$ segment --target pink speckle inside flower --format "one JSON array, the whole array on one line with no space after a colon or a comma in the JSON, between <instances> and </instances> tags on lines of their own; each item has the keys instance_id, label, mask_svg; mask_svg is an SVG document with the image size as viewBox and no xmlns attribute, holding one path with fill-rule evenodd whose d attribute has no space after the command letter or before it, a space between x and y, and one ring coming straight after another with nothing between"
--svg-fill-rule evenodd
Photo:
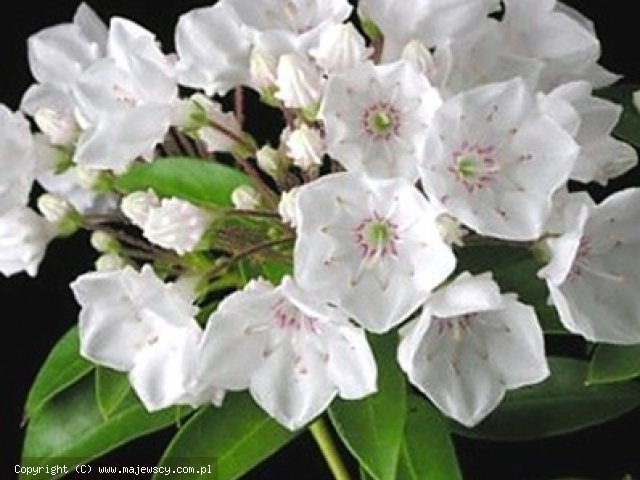
<instances>
[{"instance_id":1,"label":"pink speckle inside flower","mask_svg":"<svg viewBox=\"0 0 640 480\"><path fill-rule=\"evenodd\" d=\"M274 324L279 328L284 329L300 331L306 331L312 333L318 333L317 326L317 319L309 316L300 311L298 308L283 298L281 298L272 306L272 316Z\"/></svg>"},{"instance_id":2,"label":"pink speckle inside flower","mask_svg":"<svg viewBox=\"0 0 640 480\"><path fill-rule=\"evenodd\" d=\"M499 169L499 165L495 156L495 147L492 145L485 145L464 141L459 148L452 152L452 164L448 169L470 194L483 189L490 185Z\"/></svg>"},{"instance_id":3,"label":"pink speckle inside flower","mask_svg":"<svg viewBox=\"0 0 640 480\"><path fill-rule=\"evenodd\" d=\"M380 215L377 211L365 218L353 229L354 239L356 244L364 259L371 260L384 259L398 254L397 245L399 240L398 225Z\"/></svg>"},{"instance_id":4,"label":"pink speckle inside flower","mask_svg":"<svg viewBox=\"0 0 640 480\"><path fill-rule=\"evenodd\" d=\"M401 119L400 110L390 103L386 102L380 102L369 106L363 110L361 117L361 124L365 133L375 140L381 140L388 141L394 136L400 136Z\"/></svg>"}]
</instances>

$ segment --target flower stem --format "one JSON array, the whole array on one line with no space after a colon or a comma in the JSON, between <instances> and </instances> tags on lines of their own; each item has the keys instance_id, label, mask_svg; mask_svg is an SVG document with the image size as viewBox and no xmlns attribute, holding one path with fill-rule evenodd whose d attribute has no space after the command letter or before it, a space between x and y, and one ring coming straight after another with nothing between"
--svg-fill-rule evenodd
<instances>
[{"instance_id":1,"label":"flower stem","mask_svg":"<svg viewBox=\"0 0 640 480\"><path fill-rule=\"evenodd\" d=\"M321 417L314 422L309 428L333 475L335 480L350 480L350 476L339 454L331 434L325 420Z\"/></svg>"}]
</instances>

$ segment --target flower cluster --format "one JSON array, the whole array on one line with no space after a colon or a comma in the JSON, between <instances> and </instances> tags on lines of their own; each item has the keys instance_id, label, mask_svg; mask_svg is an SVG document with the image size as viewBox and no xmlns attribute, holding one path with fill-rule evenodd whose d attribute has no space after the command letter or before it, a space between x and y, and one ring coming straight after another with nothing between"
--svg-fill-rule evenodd
<instances>
[{"instance_id":1,"label":"flower cluster","mask_svg":"<svg viewBox=\"0 0 640 480\"><path fill-rule=\"evenodd\" d=\"M618 79L598 64L600 46L590 21L557 0L422 0L418 1L360 0L356 13L346 0L225 0L184 14L176 25L176 54L165 54L151 32L128 20L114 17L106 26L87 5L80 5L72 22L47 28L29 38L29 62L36 81L24 94L19 113L0 107L0 272L36 274L49 241L86 229L99 256L95 271L80 276L71 286L81 309L79 325L82 355L97 364L128 373L132 387L149 411L177 404L224 406L225 391L247 390L266 412L291 430L300 428L324 411L334 398L359 399L377 392L377 364L367 336L399 332L397 361L411 383L448 416L469 427L478 423L498 405L507 390L537 383L549 376L542 331L535 309L499 287L490 272L470 274L458 260L460 251L482 242L531 247L544 262L538 273L565 328L591 341L625 344L640 343L639 252L640 189L625 189L597 205L584 193L569 193L568 182L604 184L637 165L636 150L611 136L622 109L592 93ZM246 95L258 96L286 126L272 144L261 145L245 130L242 108ZM37 212L27 204L34 184L46 192L37 199ZM210 185L225 185L233 183L229 195L208 189ZM221 177L204 179L212 163ZM235 100L235 112L225 111L226 100Z\"/></svg>"}]
</instances>

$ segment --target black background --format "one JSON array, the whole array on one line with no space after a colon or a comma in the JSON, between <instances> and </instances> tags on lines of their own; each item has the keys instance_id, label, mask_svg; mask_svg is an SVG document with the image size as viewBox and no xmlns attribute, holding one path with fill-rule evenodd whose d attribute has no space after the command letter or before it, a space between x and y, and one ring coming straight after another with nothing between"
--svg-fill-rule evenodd
<instances>
[{"instance_id":1,"label":"black background","mask_svg":"<svg viewBox=\"0 0 640 480\"><path fill-rule=\"evenodd\" d=\"M21 275L8 280L0 276L0 343L2 374L0 388L0 457L6 466L0 467L0 479L13 478L13 466L18 462L23 433L20 427L22 408L29 386L47 353L61 335L75 322L78 309L68 288L69 281L91 268L95 256L87 246L87 236L80 234L70 240L53 242L36 280ZM573 476L598 480L621 479L626 472L640 475L640 412L636 411L608 424L571 435L545 441L509 444L485 443L455 439L466 480L540 480ZM26 37L42 28L71 20L77 1L38 2L31 0L14 0L5 4L0 27L0 101L15 109L23 92L32 82L26 58ZM629 80L640 81L640 57L636 14L631 8L634 2L573 0L568 2L594 20L603 45L602 63L610 69L626 76ZM194 7L212 3L198 0L152 2L117 0L95 0L90 3L104 20L116 14L127 17L156 32L166 51L171 51L173 29L179 15ZM327 480L331 478L308 435L303 436L250 474L247 478L269 480L297 478ZM137 441L111 455L113 460L131 457L151 462L158 456L172 431ZM612 188L640 184L637 170L614 184Z\"/></svg>"}]
</instances>

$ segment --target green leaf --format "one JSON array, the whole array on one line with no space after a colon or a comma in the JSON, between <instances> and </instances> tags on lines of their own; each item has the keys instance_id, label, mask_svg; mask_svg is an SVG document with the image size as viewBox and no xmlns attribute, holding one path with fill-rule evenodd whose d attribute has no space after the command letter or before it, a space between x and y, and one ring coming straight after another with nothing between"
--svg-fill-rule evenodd
<instances>
[{"instance_id":1,"label":"green leaf","mask_svg":"<svg viewBox=\"0 0 640 480\"><path fill-rule=\"evenodd\" d=\"M231 206L231 195L234 189L241 185L250 183L249 178L240 171L215 162L183 157L157 159L151 163L142 163L136 164L122 176L116 179L115 185L118 190L127 193L152 188L160 197L178 197L196 204L207 206Z\"/></svg>"},{"instance_id":2,"label":"green leaf","mask_svg":"<svg viewBox=\"0 0 640 480\"><path fill-rule=\"evenodd\" d=\"M473 274L478 274L489 271L493 273L494 278L500 286L503 293L511 292L516 293L521 301L534 307L544 331L551 334L569 334L567 330L562 327L555 308L547 304L549 292L545 282L537 276L537 272L542 266L534 257L530 250L522 247L500 246L470 246L457 251L458 261L458 272L467 271Z\"/></svg>"},{"instance_id":3,"label":"green leaf","mask_svg":"<svg viewBox=\"0 0 640 480\"><path fill-rule=\"evenodd\" d=\"M528 440L569 433L611 420L640 406L640 385L633 383L624 383L586 386L585 381L587 377L588 363L583 361L565 358L549 358L552 375L544 382L534 386L521 388L508 393L501 405L479 425L472 429L466 429L452 422L452 426L455 432L468 437L505 441Z\"/></svg>"},{"instance_id":4,"label":"green leaf","mask_svg":"<svg viewBox=\"0 0 640 480\"><path fill-rule=\"evenodd\" d=\"M462 475L459 468L448 424L437 410L424 398L409 394L408 401L408 413L396 480L462 480Z\"/></svg>"},{"instance_id":5,"label":"green leaf","mask_svg":"<svg viewBox=\"0 0 640 480\"><path fill-rule=\"evenodd\" d=\"M226 399L222 408L210 407L204 408L190 419L173 439L160 461L159 466L194 466L197 471L206 464L217 463L217 470L216 480L230 480L239 478L288 443L297 433L286 430L266 414L255 403L247 393L231 395ZM186 480L203 478L198 473L181 475L181 479ZM159 480L165 477L159 474L152 477Z\"/></svg>"},{"instance_id":6,"label":"green leaf","mask_svg":"<svg viewBox=\"0 0 640 480\"><path fill-rule=\"evenodd\" d=\"M623 346L602 344L598 345L589 366L588 376L587 380L589 384L616 383L633 379L640 376L640 345Z\"/></svg>"},{"instance_id":7,"label":"green leaf","mask_svg":"<svg viewBox=\"0 0 640 480\"><path fill-rule=\"evenodd\" d=\"M372 336L370 340L376 356L378 367L378 387L379 391L375 394L358 401L336 399L329 410L331 420L338 434L351 453L356 457L363 468L376 480L394 480L400 453L407 413L406 395L407 387L404 374L398 366L396 360L397 338L394 333L384 336Z\"/></svg>"},{"instance_id":8,"label":"green leaf","mask_svg":"<svg viewBox=\"0 0 640 480\"><path fill-rule=\"evenodd\" d=\"M636 90L640 89L640 85L629 84L617 85L599 90L595 93L601 97L615 102L623 107L623 112L613 132L616 137L637 147L640 147L640 113L633 103L633 94Z\"/></svg>"},{"instance_id":9,"label":"green leaf","mask_svg":"<svg viewBox=\"0 0 640 480\"><path fill-rule=\"evenodd\" d=\"M93 377L86 377L71 388L60 394L45 404L37 416L29 423L23 447L21 465L34 467L56 464L65 464L72 468L76 465L86 463L127 442L175 423L176 418L174 409L169 409L154 413L147 412L144 406L131 394L124 400L106 421L97 405L95 393L95 383ZM29 480L59 478L60 474L55 476L42 472L36 476L21 475L19 480Z\"/></svg>"},{"instance_id":10,"label":"green leaf","mask_svg":"<svg viewBox=\"0 0 640 480\"><path fill-rule=\"evenodd\" d=\"M27 417L34 417L44 405L55 396L75 383L90 372L94 368L93 364L81 357L79 353L79 340L77 327L73 327L61 338L51 351L37 375L26 400L25 411Z\"/></svg>"},{"instance_id":11,"label":"green leaf","mask_svg":"<svg viewBox=\"0 0 640 480\"><path fill-rule=\"evenodd\" d=\"M97 404L104 418L107 419L112 415L131 391L131 387L128 378L126 374L102 367L98 367L95 372L96 392L96 396Z\"/></svg>"}]
</instances>

